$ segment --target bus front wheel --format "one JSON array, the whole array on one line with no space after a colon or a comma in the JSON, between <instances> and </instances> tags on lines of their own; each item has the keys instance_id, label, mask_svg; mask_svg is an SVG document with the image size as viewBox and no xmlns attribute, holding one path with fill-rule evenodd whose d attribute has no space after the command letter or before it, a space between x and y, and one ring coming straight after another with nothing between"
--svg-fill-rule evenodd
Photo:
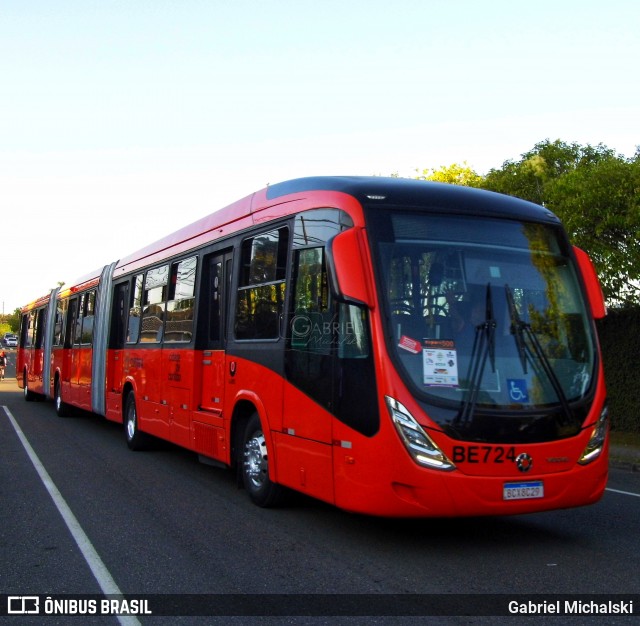
<instances>
[{"instance_id":1,"label":"bus front wheel","mask_svg":"<svg viewBox=\"0 0 640 626\"><path fill-rule=\"evenodd\" d=\"M247 423L243 439L241 463L241 472L243 484L250 498L256 505L267 508L278 505L285 499L286 489L271 480L269 476L268 456L265 436L262 427L258 414L254 413Z\"/></svg>"}]
</instances>

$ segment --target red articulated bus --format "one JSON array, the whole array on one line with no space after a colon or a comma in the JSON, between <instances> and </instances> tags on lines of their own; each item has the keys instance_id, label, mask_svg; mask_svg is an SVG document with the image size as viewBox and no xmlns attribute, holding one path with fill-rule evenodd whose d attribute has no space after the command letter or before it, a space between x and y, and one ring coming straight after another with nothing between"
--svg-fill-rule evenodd
<instances>
[{"instance_id":1,"label":"red articulated bus","mask_svg":"<svg viewBox=\"0 0 640 626\"><path fill-rule=\"evenodd\" d=\"M276 505L291 488L348 510L383 516L461 516L517 514L590 504L602 496L608 472L608 421L602 365L594 321L606 312L595 270L585 252L571 246L558 218L547 209L518 199L475 189L411 180L359 177L302 178L270 186L23 308L17 374L26 399L52 397L59 416L78 406L124 424L126 442L134 450L148 444L150 435L174 442L213 462L236 468L251 499L260 506Z\"/></svg>"}]
</instances>

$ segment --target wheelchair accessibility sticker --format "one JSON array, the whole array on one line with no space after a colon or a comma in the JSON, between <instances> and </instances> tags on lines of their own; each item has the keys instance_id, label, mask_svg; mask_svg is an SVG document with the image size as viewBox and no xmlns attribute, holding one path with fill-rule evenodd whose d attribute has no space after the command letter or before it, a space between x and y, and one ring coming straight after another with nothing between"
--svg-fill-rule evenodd
<instances>
[{"instance_id":1,"label":"wheelchair accessibility sticker","mask_svg":"<svg viewBox=\"0 0 640 626\"><path fill-rule=\"evenodd\" d=\"M508 389L510 399L515 402L529 402L526 380L524 379L507 379Z\"/></svg>"}]
</instances>

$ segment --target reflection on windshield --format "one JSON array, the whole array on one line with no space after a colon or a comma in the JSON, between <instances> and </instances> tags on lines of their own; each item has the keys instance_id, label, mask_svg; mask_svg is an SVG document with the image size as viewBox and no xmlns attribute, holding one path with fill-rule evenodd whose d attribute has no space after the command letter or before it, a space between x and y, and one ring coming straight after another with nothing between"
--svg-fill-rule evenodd
<instances>
[{"instance_id":1,"label":"reflection on windshield","mask_svg":"<svg viewBox=\"0 0 640 626\"><path fill-rule=\"evenodd\" d=\"M558 405L564 423L571 422L571 403L578 401L588 392L594 367L593 339L574 271L553 228L545 225L415 213L405 214L392 213L388 218L391 228L377 244L379 266L386 298L391 347L396 363L417 395L442 406L458 407L454 425L471 421L478 411L533 412L537 408Z\"/></svg>"}]
</instances>

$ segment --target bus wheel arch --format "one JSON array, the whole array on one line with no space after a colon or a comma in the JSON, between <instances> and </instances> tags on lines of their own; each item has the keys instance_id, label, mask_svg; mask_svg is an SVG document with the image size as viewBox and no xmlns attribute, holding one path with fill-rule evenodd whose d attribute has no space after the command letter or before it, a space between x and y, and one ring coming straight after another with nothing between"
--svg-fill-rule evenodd
<instances>
[{"instance_id":1,"label":"bus wheel arch","mask_svg":"<svg viewBox=\"0 0 640 626\"><path fill-rule=\"evenodd\" d=\"M261 507L267 508L277 506L285 500L288 490L273 480L273 460L272 447L267 441L267 435L263 426L260 415L253 404L249 402L243 402L236 406L232 428L233 458L236 467L239 484L244 487L252 502Z\"/></svg>"}]
</instances>

